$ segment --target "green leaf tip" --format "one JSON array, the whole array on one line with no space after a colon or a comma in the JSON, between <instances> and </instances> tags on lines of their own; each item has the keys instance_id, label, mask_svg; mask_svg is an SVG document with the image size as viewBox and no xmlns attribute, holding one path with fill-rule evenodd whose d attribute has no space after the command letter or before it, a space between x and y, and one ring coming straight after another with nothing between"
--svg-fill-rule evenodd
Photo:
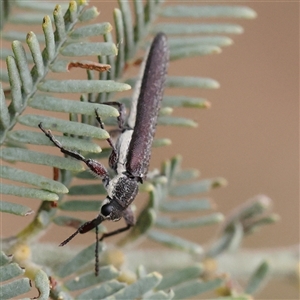
<instances>
[{"instance_id":1,"label":"green leaf tip","mask_svg":"<svg viewBox=\"0 0 300 300\"><path fill-rule=\"evenodd\" d=\"M154 139L153 143L153 147L159 147L168 146L172 144L172 141L170 139L166 138L163 138L159 139Z\"/></svg>"},{"instance_id":2,"label":"green leaf tip","mask_svg":"<svg viewBox=\"0 0 300 300\"><path fill-rule=\"evenodd\" d=\"M158 124L162 125L171 126L178 126L195 128L198 127L198 124L194 121L190 119L177 117L165 116L159 116L158 119Z\"/></svg>"},{"instance_id":3,"label":"green leaf tip","mask_svg":"<svg viewBox=\"0 0 300 300\"><path fill-rule=\"evenodd\" d=\"M50 294L50 287L48 275L42 270L38 270L34 278L35 287L38 289L39 293L39 299L48 299Z\"/></svg>"},{"instance_id":4,"label":"green leaf tip","mask_svg":"<svg viewBox=\"0 0 300 300\"><path fill-rule=\"evenodd\" d=\"M59 182L34 173L22 170L8 166L0 166L1 175L0 177L16 181L33 185L45 190L47 190L56 193L68 193L68 189L63 184Z\"/></svg>"},{"instance_id":5,"label":"green leaf tip","mask_svg":"<svg viewBox=\"0 0 300 300\"><path fill-rule=\"evenodd\" d=\"M235 18L252 19L257 17L257 13L252 9L248 7L244 6L235 6L231 5L225 6L206 6L202 5L196 6L191 6L175 5L173 6L167 6L161 10L161 15L165 17L173 17L201 18Z\"/></svg>"},{"instance_id":6,"label":"green leaf tip","mask_svg":"<svg viewBox=\"0 0 300 300\"><path fill-rule=\"evenodd\" d=\"M170 107L184 107L201 108L199 109L205 108L209 108L211 107L211 103L205 99L201 98L195 98L184 96L164 96L163 101L163 105Z\"/></svg>"},{"instance_id":7,"label":"green leaf tip","mask_svg":"<svg viewBox=\"0 0 300 300\"><path fill-rule=\"evenodd\" d=\"M21 42L15 40L12 44L12 49L14 54L15 60L15 65L17 66L18 70L17 72L18 74L17 78L20 78L22 85L23 91L24 89L25 94L29 94L31 92L33 84L32 77L29 70L27 62L27 59L26 55L25 50ZM11 78L10 69L9 72L10 81L14 81L17 79ZM13 90L12 88L12 92L13 94Z\"/></svg>"},{"instance_id":8,"label":"green leaf tip","mask_svg":"<svg viewBox=\"0 0 300 300\"><path fill-rule=\"evenodd\" d=\"M29 31L26 36L26 41L30 43L34 37L36 37L35 33L33 31Z\"/></svg>"},{"instance_id":9,"label":"green leaf tip","mask_svg":"<svg viewBox=\"0 0 300 300\"><path fill-rule=\"evenodd\" d=\"M170 194L176 196L185 196L200 193L206 192L212 189L212 188L216 188L226 186L227 182L224 178L215 178L211 179L205 179L190 183L187 183L179 184L175 186L170 190Z\"/></svg>"},{"instance_id":10,"label":"green leaf tip","mask_svg":"<svg viewBox=\"0 0 300 300\"><path fill-rule=\"evenodd\" d=\"M2 201L1 199L0 204L0 210L1 212L13 214L21 216L26 216L32 214L33 212L35 212L28 207L23 205L10 202Z\"/></svg>"},{"instance_id":11,"label":"green leaf tip","mask_svg":"<svg viewBox=\"0 0 300 300\"><path fill-rule=\"evenodd\" d=\"M46 15L43 20L42 27L45 28L49 28L47 27L52 26L52 23L50 17L47 15Z\"/></svg>"},{"instance_id":12,"label":"green leaf tip","mask_svg":"<svg viewBox=\"0 0 300 300\"><path fill-rule=\"evenodd\" d=\"M5 184L1 183L3 184L0 184L1 192L2 194L13 195L23 197L35 198L43 200L52 201L56 201L59 199L57 194L37 189L24 187L13 185Z\"/></svg>"},{"instance_id":13,"label":"green leaf tip","mask_svg":"<svg viewBox=\"0 0 300 300\"><path fill-rule=\"evenodd\" d=\"M69 2L69 6L68 10L71 12L76 12L77 10L77 2L74 0L73 0Z\"/></svg>"},{"instance_id":14,"label":"green leaf tip","mask_svg":"<svg viewBox=\"0 0 300 300\"><path fill-rule=\"evenodd\" d=\"M167 87L176 87L181 88L179 87L190 88L198 88L213 89L217 89L221 86L220 85L216 80L209 78L192 77L184 76L185 77L177 76L168 76L166 82Z\"/></svg>"},{"instance_id":15,"label":"green leaf tip","mask_svg":"<svg viewBox=\"0 0 300 300\"><path fill-rule=\"evenodd\" d=\"M61 12L62 8L60 4L56 4L54 9L53 12L54 15L59 14Z\"/></svg>"},{"instance_id":16,"label":"green leaf tip","mask_svg":"<svg viewBox=\"0 0 300 300\"><path fill-rule=\"evenodd\" d=\"M253 294L257 292L262 286L265 281L266 278L270 271L270 263L266 260L262 262L261 263L257 268L254 273L251 277L247 286L245 290L245 292L249 294Z\"/></svg>"},{"instance_id":17,"label":"green leaf tip","mask_svg":"<svg viewBox=\"0 0 300 300\"><path fill-rule=\"evenodd\" d=\"M212 45L221 47L228 46L233 44L233 40L230 38L226 36L214 36L210 35L212 36L181 37L180 38L172 37L168 39L168 43L170 47L171 50L175 48L182 47L182 44L187 45L185 46L200 45Z\"/></svg>"}]
</instances>

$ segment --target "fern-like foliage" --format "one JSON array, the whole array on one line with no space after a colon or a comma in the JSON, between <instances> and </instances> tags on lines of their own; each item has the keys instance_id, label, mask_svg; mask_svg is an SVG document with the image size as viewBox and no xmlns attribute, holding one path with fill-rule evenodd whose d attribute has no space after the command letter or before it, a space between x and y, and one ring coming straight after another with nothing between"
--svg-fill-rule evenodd
<instances>
[{"instance_id":1,"label":"fern-like foliage","mask_svg":"<svg viewBox=\"0 0 300 300\"><path fill-rule=\"evenodd\" d=\"M89 299L184 299L222 287L227 291L218 293L230 295L232 285L226 278L200 264L214 259L228 250L237 249L244 236L263 224L272 222L277 218L269 213L270 200L263 196L253 199L227 219L214 242L207 249L163 230L204 226L220 222L225 218L219 213L211 213L204 216L175 221L168 215L178 212L194 212L212 209L212 203L206 198L183 200L185 196L196 195L227 184L223 178L197 180L198 174L197 170L181 170L181 157L175 157L164 163L160 172L153 173L141 189L149 194L149 201L137 218L137 225L117 243L115 250L105 250L104 243L100 245L101 270L98 277L94 276L91 265L94 258L95 244L83 249L59 249L55 246L38 243L36 238L51 225L77 227L85 221L70 217L68 211L99 211L101 201L73 200L72 196L100 195L104 199L105 189L83 167L79 162L68 158L27 149L29 144L53 146L43 133L36 130L40 122L47 128L63 133L56 136L64 146L84 153L88 157L99 159L107 158L110 149L101 149L94 140L108 139L109 133L95 126L95 108L106 124L116 124L117 110L102 103L111 100L124 102L128 107L133 98L121 98L117 92L129 90L137 80L133 78L125 79L124 73L131 66L139 63L138 50L147 48L149 35L163 30L169 37L171 61L197 55L207 55L221 52L221 47L230 45L233 41L223 34L238 34L242 32L240 25L224 23L197 23L193 24L171 23L153 23L158 15L166 18L185 17L195 18L196 22L203 17L255 18L255 12L247 7L224 6L196 6L162 5L162 1L133 1L133 11L127 1L119 0L119 8L114 9L114 25L98 22L98 10L94 7L89 7L86 0L71 1L68 5L53 5L49 2L9 1L3 0L1 4L0 22L3 40L13 40L11 49L1 48L1 59L5 59L7 68L1 70L0 104L0 140L2 145L0 155L5 164L1 165L1 177L7 183L1 182L1 212L24 216L33 212L30 207L18 204L5 200L5 195L39 199L41 203L33 221L17 235L1 240L2 253L0 258L2 286L0 292L0 299L17 298L31 289L28 278L34 280L40 299L75 299ZM195 127L195 121L170 115L175 107L208 108L210 103L205 99L165 95L158 125ZM131 258L129 266L122 266L118 263L126 252L125 247L145 237L172 248L166 258L157 264L157 252L150 253L146 260L140 253ZM197 77L175 77L170 75L167 80L167 87L210 88L218 88L219 84L214 79ZM8 23L36 24L42 22L43 34L4 31ZM87 69L87 80L59 79L57 75L77 66ZM268 264L264 261L254 275L246 291L253 294L268 271ZM52 166L54 171L54 180L40 176L34 172L35 165ZM24 162L34 165L31 172L15 167L7 162ZM69 114L66 118L51 118L47 112L59 112ZM155 139L155 146L166 146L170 144L170 139ZM86 185L73 185L72 180L75 176L86 181ZM98 57L98 62L82 61L80 56ZM27 14L12 13L12 7L29 10ZM61 97L63 93L74 94L75 101ZM103 36L103 42L93 42L88 39ZM18 130L17 123L28 126L28 130ZM28 113L29 108L40 110L37 114ZM100 70L98 77L90 70ZM63 199L67 192L70 196L68 201ZM248 299L242 292L239 299ZM115 41L112 34L113 26L115 31ZM99 231L106 230L101 224ZM24 49L25 41L29 50Z\"/></svg>"}]
</instances>

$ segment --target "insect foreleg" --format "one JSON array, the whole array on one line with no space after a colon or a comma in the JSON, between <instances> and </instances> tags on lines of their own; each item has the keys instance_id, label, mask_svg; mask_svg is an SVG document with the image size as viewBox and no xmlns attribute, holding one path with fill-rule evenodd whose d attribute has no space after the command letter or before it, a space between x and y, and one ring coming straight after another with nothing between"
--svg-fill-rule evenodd
<instances>
[{"instance_id":1,"label":"insect foreleg","mask_svg":"<svg viewBox=\"0 0 300 300\"><path fill-rule=\"evenodd\" d=\"M85 163L88 167L95 175L100 177L106 187L110 179L107 171L105 167L100 163L96 161L91 159L87 159L76 151L69 150L63 147L63 146L54 136L50 130L47 130L43 128L42 124L41 122L38 126L52 142L55 146L59 148L61 152L72 157Z\"/></svg>"},{"instance_id":2,"label":"insect foreleg","mask_svg":"<svg viewBox=\"0 0 300 300\"><path fill-rule=\"evenodd\" d=\"M132 210L130 206L128 208L124 210L122 215L127 225L124 227L118 229L111 232L105 233L103 234L99 241L103 241L105 237L106 238L115 235L128 230L135 225L135 218Z\"/></svg>"},{"instance_id":3,"label":"insect foreleg","mask_svg":"<svg viewBox=\"0 0 300 300\"><path fill-rule=\"evenodd\" d=\"M80 154L76 152L71 150L65 149L62 145L54 136L50 130L47 130L43 128L42 123L39 123L39 127L52 142L55 146L59 148L61 152L72 157L82 161L85 162L86 159Z\"/></svg>"},{"instance_id":4,"label":"insect foreleg","mask_svg":"<svg viewBox=\"0 0 300 300\"><path fill-rule=\"evenodd\" d=\"M126 109L125 105L122 103L115 101L104 102L103 104L112 106L116 106L119 112L119 116L117 117L118 123L118 125L119 129L123 130L125 127Z\"/></svg>"},{"instance_id":5,"label":"insect foreleg","mask_svg":"<svg viewBox=\"0 0 300 300\"><path fill-rule=\"evenodd\" d=\"M118 108L119 113L118 122L119 129L117 130L119 135L119 137L115 145L110 137L107 140L112 149L111 153L109 157L109 165L117 174L118 162L120 162L120 144L123 144L119 142L121 137L129 128L125 128L124 126L125 122L126 109L124 104L119 102L108 102L104 103L104 104L112 106L117 106ZM96 119L98 122L101 128L104 129L104 125L98 113L98 109L95 109ZM126 144L126 148L129 146L127 145ZM127 149L125 149L122 149L123 151Z\"/></svg>"},{"instance_id":6,"label":"insect foreleg","mask_svg":"<svg viewBox=\"0 0 300 300\"><path fill-rule=\"evenodd\" d=\"M104 124L101 119L98 113L98 109L96 107L95 112L96 116L96 120L97 120L99 124L101 129L105 130L104 125ZM106 139L109 144L111 147L113 152L117 152L116 151L115 147L110 137Z\"/></svg>"},{"instance_id":7,"label":"insect foreleg","mask_svg":"<svg viewBox=\"0 0 300 300\"><path fill-rule=\"evenodd\" d=\"M115 235L128 230L133 226L131 225L127 225L127 226L120 228L114 231L108 233L104 233L100 239L99 240L99 241L103 241L104 239L105 238Z\"/></svg>"}]
</instances>

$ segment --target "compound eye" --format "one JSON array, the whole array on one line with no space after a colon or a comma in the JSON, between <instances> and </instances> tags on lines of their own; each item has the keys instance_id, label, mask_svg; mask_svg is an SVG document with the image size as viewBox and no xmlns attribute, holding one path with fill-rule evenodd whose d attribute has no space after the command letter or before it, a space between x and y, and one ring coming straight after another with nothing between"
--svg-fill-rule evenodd
<instances>
[{"instance_id":1,"label":"compound eye","mask_svg":"<svg viewBox=\"0 0 300 300\"><path fill-rule=\"evenodd\" d=\"M113 210L113 206L109 203L104 205L103 205L101 209L101 213L104 217L108 217L111 213Z\"/></svg>"}]
</instances>

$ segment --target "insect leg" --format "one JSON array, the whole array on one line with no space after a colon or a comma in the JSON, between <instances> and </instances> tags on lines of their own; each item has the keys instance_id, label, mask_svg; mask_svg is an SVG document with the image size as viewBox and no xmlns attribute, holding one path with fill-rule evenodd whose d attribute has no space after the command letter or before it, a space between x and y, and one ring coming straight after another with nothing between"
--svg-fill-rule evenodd
<instances>
[{"instance_id":1,"label":"insect leg","mask_svg":"<svg viewBox=\"0 0 300 300\"><path fill-rule=\"evenodd\" d=\"M107 102L103 104L114 106L117 106L118 108L119 113L118 122L119 129L117 131L120 136L123 133L124 129L126 110L125 106L123 103L117 102ZM111 147L112 151L109 157L109 165L116 173L117 171L117 164L119 160L119 151L116 147L118 146L114 144L111 138L108 138L107 141ZM101 128L104 129L104 125L98 113L97 109L95 109L96 119L98 122Z\"/></svg>"},{"instance_id":2,"label":"insect leg","mask_svg":"<svg viewBox=\"0 0 300 300\"><path fill-rule=\"evenodd\" d=\"M83 161L84 163L86 159L81 155L78 153L74 151L65 149L61 143L56 139L50 130L43 129L42 122L37 126L44 132L44 133L52 142L55 146L59 148L61 152L70 156L77 159Z\"/></svg>"},{"instance_id":3,"label":"insect leg","mask_svg":"<svg viewBox=\"0 0 300 300\"><path fill-rule=\"evenodd\" d=\"M106 238L120 233L128 230L135 225L135 218L132 210L130 206L123 212L123 214L122 215L127 225L124 227L118 229L111 232L105 233L103 234L99 241L103 241Z\"/></svg>"},{"instance_id":4,"label":"insect leg","mask_svg":"<svg viewBox=\"0 0 300 300\"><path fill-rule=\"evenodd\" d=\"M118 123L119 128L122 130L124 129L125 125L126 112L126 108L124 104L116 101L112 101L103 103L102 104L113 106L116 106L119 112L119 116L117 117Z\"/></svg>"},{"instance_id":5,"label":"insect leg","mask_svg":"<svg viewBox=\"0 0 300 300\"><path fill-rule=\"evenodd\" d=\"M44 133L52 142L55 146L59 148L61 152L85 163L93 173L101 178L106 187L109 181L109 176L107 171L105 167L100 163L96 161L91 159L87 159L76 151L69 150L63 147L63 146L54 136L50 130L47 130L43 128L42 124L41 122L38 126Z\"/></svg>"},{"instance_id":6,"label":"insect leg","mask_svg":"<svg viewBox=\"0 0 300 300\"><path fill-rule=\"evenodd\" d=\"M111 232L103 234L99 241L103 241L106 238L120 233L128 230L132 227L132 225L128 225L124 227L123 227Z\"/></svg>"},{"instance_id":7,"label":"insect leg","mask_svg":"<svg viewBox=\"0 0 300 300\"><path fill-rule=\"evenodd\" d=\"M96 107L95 112L96 116L96 120L97 120L99 124L101 129L105 130L104 125L104 124L101 119L98 113L98 109ZM111 147L113 152L117 152L116 151L115 147L110 137L107 140L107 141Z\"/></svg>"}]
</instances>

